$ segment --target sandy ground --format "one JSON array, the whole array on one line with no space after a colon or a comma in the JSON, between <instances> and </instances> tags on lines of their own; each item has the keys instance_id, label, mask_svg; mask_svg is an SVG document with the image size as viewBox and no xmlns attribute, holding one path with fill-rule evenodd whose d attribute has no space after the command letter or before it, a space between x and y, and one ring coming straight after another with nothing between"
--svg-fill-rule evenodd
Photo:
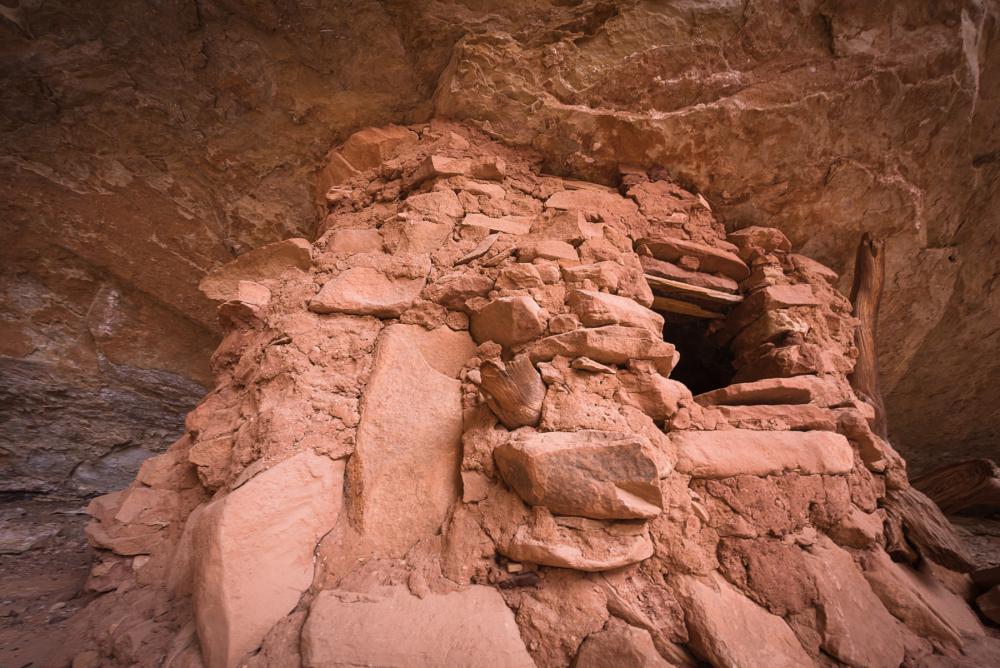
<instances>
[{"instance_id":1,"label":"sandy ground","mask_svg":"<svg viewBox=\"0 0 1000 668\"><path fill-rule=\"evenodd\" d=\"M83 530L87 518L83 513L84 501L31 497L0 497L0 552L9 552L0 554L0 668L58 668L69 664L79 649L85 624L79 613L94 597L83 590L94 553L86 543ZM33 544L30 548L15 554L8 553Z\"/></svg>"}]
</instances>

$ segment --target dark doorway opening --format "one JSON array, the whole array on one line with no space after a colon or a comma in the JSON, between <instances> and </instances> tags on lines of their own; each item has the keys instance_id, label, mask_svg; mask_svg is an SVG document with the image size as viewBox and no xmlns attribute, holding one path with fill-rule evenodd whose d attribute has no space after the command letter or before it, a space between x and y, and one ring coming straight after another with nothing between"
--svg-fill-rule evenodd
<instances>
[{"instance_id":1,"label":"dark doorway opening","mask_svg":"<svg viewBox=\"0 0 1000 668\"><path fill-rule=\"evenodd\" d=\"M669 314L665 314L664 340L674 345L680 354L679 362L671 374L671 378L684 384L696 395L730 385L735 372L733 366L733 356L728 347L719 345L709 334L709 327L713 320Z\"/></svg>"}]
</instances>

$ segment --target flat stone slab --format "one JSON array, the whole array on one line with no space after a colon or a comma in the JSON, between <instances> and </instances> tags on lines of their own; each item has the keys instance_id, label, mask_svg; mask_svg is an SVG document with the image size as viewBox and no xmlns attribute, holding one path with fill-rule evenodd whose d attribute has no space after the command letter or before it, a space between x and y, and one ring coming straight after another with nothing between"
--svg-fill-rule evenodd
<instances>
[{"instance_id":1,"label":"flat stone slab","mask_svg":"<svg viewBox=\"0 0 1000 668\"><path fill-rule=\"evenodd\" d=\"M405 586L381 587L370 595L338 590L321 591L312 604L302 635L302 659L304 668L330 668L344 666L372 666L424 668L443 666L459 668L477 668L491 666L518 668L534 668L534 664L523 643L513 614L495 588L483 586L471 586L461 591L445 594L428 594L421 598L411 595Z\"/></svg>"},{"instance_id":2,"label":"flat stone slab","mask_svg":"<svg viewBox=\"0 0 1000 668\"><path fill-rule=\"evenodd\" d=\"M699 261L701 271L711 273L720 273L738 281L745 279L750 275L750 271L746 264L735 254L729 251L686 240L666 237L641 239L635 243L637 247L646 247L651 255L657 259L670 262L675 261L685 256L696 257Z\"/></svg>"},{"instance_id":3,"label":"flat stone slab","mask_svg":"<svg viewBox=\"0 0 1000 668\"><path fill-rule=\"evenodd\" d=\"M306 451L285 460L253 478L241 487L204 507L193 533L193 600L197 631L206 665L212 668L235 668L257 647L273 624L292 611L312 581L314 572L314 551L317 543L333 526L340 512L343 496L344 463Z\"/></svg>"},{"instance_id":4,"label":"flat stone slab","mask_svg":"<svg viewBox=\"0 0 1000 668\"><path fill-rule=\"evenodd\" d=\"M695 396L694 400L702 406L723 405L792 404L805 404L812 403L824 406L837 405L850 399L850 389L842 379L830 377L821 377L813 375L803 375L785 378L770 378L758 381L735 384Z\"/></svg>"},{"instance_id":5,"label":"flat stone slab","mask_svg":"<svg viewBox=\"0 0 1000 668\"><path fill-rule=\"evenodd\" d=\"M675 432L668 435L678 451L677 471L698 478L724 478L739 475L767 476L791 472L806 474L847 474L853 466L853 450L847 439L839 434L823 431L795 432L774 432L738 429L717 431L697 431Z\"/></svg>"}]
</instances>

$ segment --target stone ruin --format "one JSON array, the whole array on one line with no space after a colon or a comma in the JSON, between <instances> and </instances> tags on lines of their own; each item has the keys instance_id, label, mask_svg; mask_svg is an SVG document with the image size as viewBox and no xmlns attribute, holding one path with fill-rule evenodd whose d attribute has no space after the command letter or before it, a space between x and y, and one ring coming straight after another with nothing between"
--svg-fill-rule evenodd
<instances>
[{"instance_id":1,"label":"stone ruin","mask_svg":"<svg viewBox=\"0 0 1000 668\"><path fill-rule=\"evenodd\" d=\"M165 666L171 668L258 666L795 666L952 665L985 631L961 595L961 577L910 544L911 563L899 560L901 526L883 506L887 496L908 486L904 462L871 428L874 410L855 396L848 381L856 356L851 303L834 289L835 273L793 250L779 229L753 227L726 234L706 202L661 174L623 165L619 189L541 174L537 156L504 147L461 125L435 122L425 126L368 128L330 153L318 182L324 216L314 241L291 239L250 252L206 276L201 289L217 301L226 336L212 358L218 384L186 420L186 433L166 453L145 462L131 487L93 500L87 537L101 553L87 586L96 592L92 649L77 656L73 666Z\"/></svg>"}]
</instances>

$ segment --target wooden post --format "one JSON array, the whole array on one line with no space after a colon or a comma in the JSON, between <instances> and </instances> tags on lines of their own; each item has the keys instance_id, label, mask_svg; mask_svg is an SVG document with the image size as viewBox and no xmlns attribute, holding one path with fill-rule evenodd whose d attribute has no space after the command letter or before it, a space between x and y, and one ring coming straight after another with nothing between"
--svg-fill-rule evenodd
<instances>
[{"instance_id":1,"label":"wooden post","mask_svg":"<svg viewBox=\"0 0 1000 668\"><path fill-rule=\"evenodd\" d=\"M855 342L858 349L858 357L854 372L850 378L851 386L861 399L873 406L875 413L875 420L872 426L873 431L883 439L887 439L887 422L880 388L876 341L878 313L884 284L885 270L884 243L865 231L857 249L851 298L854 317L860 321L855 334Z\"/></svg>"}]
</instances>

